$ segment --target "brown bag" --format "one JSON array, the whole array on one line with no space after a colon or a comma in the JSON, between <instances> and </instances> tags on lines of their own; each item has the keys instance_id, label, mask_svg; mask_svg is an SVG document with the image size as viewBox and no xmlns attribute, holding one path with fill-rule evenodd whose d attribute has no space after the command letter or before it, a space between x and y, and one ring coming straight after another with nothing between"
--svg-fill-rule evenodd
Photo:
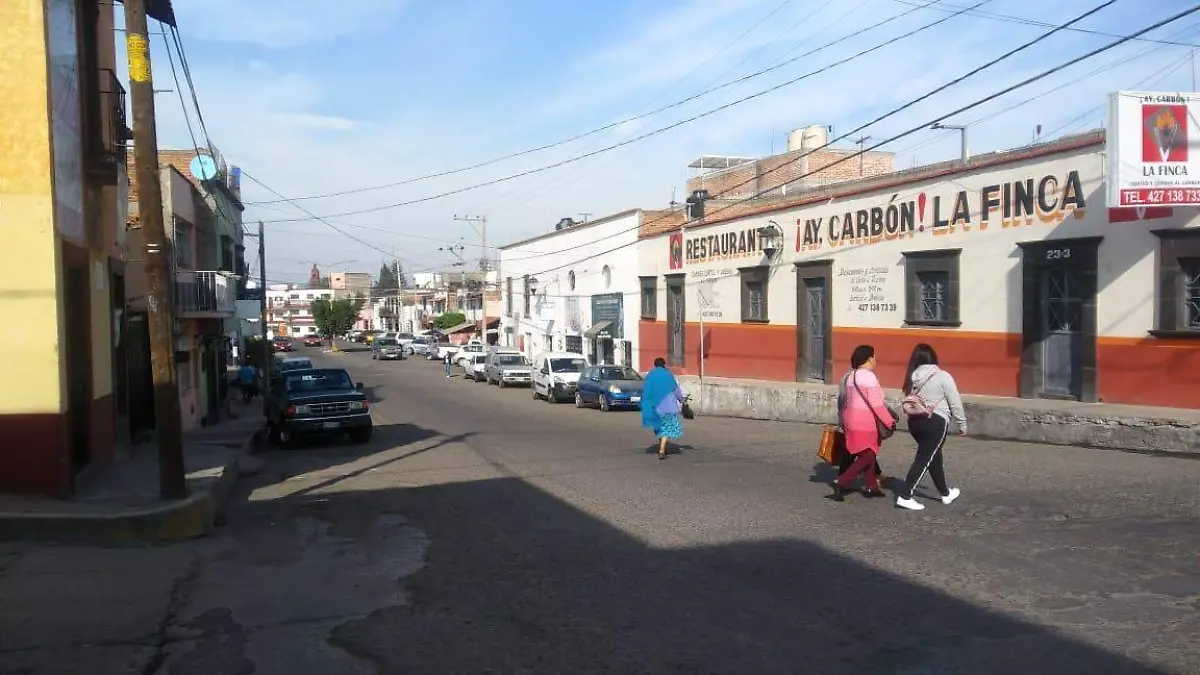
<instances>
[{"instance_id":1,"label":"brown bag","mask_svg":"<svg viewBox=\"0 0 1200 675\"><path fill-rule=\"evenodd\" d=\"M839 465L841 460L842 454L845 450L845 440L843 432L835 426L824 426L817 454L818 458L828 465Z\"/></svg>"}]
</instances>

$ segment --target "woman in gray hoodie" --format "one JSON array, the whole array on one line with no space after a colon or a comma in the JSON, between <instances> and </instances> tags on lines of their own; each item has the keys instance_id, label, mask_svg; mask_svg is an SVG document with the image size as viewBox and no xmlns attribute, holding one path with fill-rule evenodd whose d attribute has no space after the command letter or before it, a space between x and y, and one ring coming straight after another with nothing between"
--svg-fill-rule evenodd
<instances>
[{"instance_id":1,"label":"woman in gray hoodie","mask_svg":"<svg viewBox=\"0 0 1200 675\"><path fill-rule=\"evenodd\" d=\"M901 492L897 495L896 506L912 510L922 510L925 506L915 499L914 491L927 471L930 475L945 505L951 504L960 494L959 488L949 488L946 480L943 459L943 450L946 438L953 425L959 435L966 435L967 427L963 403L954 379L949 373L939 368L937 354L931 346L923 343L915 346L910 359L903 387L905 398L903 407L908 416L908 428L917 445L917 451Z\"/></svg>"}]
</instances>

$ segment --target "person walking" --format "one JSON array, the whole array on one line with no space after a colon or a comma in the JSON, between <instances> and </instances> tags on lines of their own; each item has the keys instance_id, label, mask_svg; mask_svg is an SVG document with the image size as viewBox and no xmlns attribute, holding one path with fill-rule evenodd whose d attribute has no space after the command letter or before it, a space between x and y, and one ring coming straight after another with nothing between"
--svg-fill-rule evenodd
<instances>
[{"instance_id":1,"label":"person walking","mask_svg":"<svg viewBox=\"0 0 1200 675\"><path fill-rule=\"evenodd\" d=\"M946 480L943 455L944 445L952 424L959 435L967 435L967 425L963 403L954 378L946 371L940 369L936 352L930 345L922 343L915 346L911 355L903 387L905 397L901 409L907 415L910 433L917 444L917 450L901 491L897 496L896 506L911 510L923 510L925 505L915 499L914 491L927 471L931 477L944 505L949 505L961 495L959 488L949 488Z\"/></svg>"},{"instance_id":2,"label":"person walking","mask_svg":"<svg viewBox=\"0 0 1200 675\"><path fill-rule=\"evenodd\" d=\"M874 371L876 360L874 348L868 345L860 345L853 350L851 361L852 371L847 387L847 393L843 418L847 452L854 456L853 464L834 481L832 498L840 503L859 474L866 474L865 497L876 498L885 496L879 486L878 476L874 470L876 460L885 436L890 436L898 421L893 413L887 408L883 389Z\"/></svg>"},{"instance_id":3,"label":"person walking","mask_svg":"<svg viewBox=\"0 0 1200 675\"><path fill-rule=\"evenodd\" d=\"M681 418L682 407L685 397L674 376L666 367L665 359L655 358L653 369L647 374L644 384L641 403L642 426L653 430L658 440L658 456L661 461L667 459L667 443L681 437L683 433Z\"/></svg>"},{"instance_id":4,"label":"person walking","mask_svg":"<svg viewBox=\"0 0 1200 675\"><path fill-rule=\"evenodd\" d=\"M238 379L242 394L242 398L243 402L249 402L258 394L257 389L257 379L258 373L255 367L247 359L238 371Z\"/></svg>"},{"instance_id":5,"label":"person walking","mask_svg":"<svg viewBox=\"0 0 1200 675\"><path fill-rule=\"evenodd\" d=\"M845 427L844 413L848 389L848 383L854 371L853 365L841 379L839 385L839 391L837 399L838 421L838 426L844 433ZM839 475L846 472L854 462L855 456L848 452L842 452L838 470ZM885 478L877 458L874 465L874 470L878 480L883 483Z\"/></svg>"},{"instance_id":6,"label":"person walking","mask_svg":"<svg viewBox=\"0 0 1200 675\"><path fill-rule=\"evenodd\" d=\"M452 354L448 352L444 357L443 360L444 369L446 378L451 379L452 358Z\"/></svg>"}]
</instances>

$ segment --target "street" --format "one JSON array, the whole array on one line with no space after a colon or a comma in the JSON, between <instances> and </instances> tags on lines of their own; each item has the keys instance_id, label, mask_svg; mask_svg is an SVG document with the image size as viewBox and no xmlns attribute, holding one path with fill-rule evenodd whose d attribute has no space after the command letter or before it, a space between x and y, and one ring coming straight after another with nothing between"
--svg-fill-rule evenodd
<instances>
[{"instance_id":1,"label":"street","mask_svg":"<svg viewBox=\"0 0 1200 675\"><path fill-rule=\"evenodd\" d=\"M948 444L947 471L964 496L948 508L929 498L924 512L901 512L889 500L827 500L829 472L815 463L819 427L703 417L686 424L680 452L659 462L636 412L603 412L532 400L529 391L445 378L439 362L372 362L367 352L315 355L314 362L346 366L374 397L375 437L369 445L321 441L297 450L264 449L262 470L244 479L225 526L207 540L156 548L101 548L0 544L0 673L161 673L173 675L379 673L971 673L1181 674L1200 672L1200 520L1200 464L1193 460L955 438ZM903 475L913 451L909 438L898 436L887 444L880 460L887 475Z\"/></svg>"}]
</instances>

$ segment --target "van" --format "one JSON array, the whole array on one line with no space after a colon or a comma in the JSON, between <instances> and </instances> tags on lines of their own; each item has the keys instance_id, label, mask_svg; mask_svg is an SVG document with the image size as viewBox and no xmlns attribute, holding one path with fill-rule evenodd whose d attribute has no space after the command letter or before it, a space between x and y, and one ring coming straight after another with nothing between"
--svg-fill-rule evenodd
<instances>
[{"instance_id":1,"label":"van","mask_svg":"<svg viewBox=\"0 0 1200 675\"><path fill-rule=\"evenodd\" d=\"M573 399L578 386L580 375L588 366L586 359L580 354L564 352L547 352L539 354L534 360L531 391L534 398L543 398L551 404Z\"/></svg>"},{"instance_id":2,"label":"van","mask_svg":"<svg viewBox=\"0 0 1200 675\"><path fill-rule=\"evenodd\" d=\"M527 358L518 350L514 348L493 346L488 352L485 368L485 378L489 384L495 383L501 388L514 384L526 385L531 384L533 368Z\"/></svg>"}]
</instances>

